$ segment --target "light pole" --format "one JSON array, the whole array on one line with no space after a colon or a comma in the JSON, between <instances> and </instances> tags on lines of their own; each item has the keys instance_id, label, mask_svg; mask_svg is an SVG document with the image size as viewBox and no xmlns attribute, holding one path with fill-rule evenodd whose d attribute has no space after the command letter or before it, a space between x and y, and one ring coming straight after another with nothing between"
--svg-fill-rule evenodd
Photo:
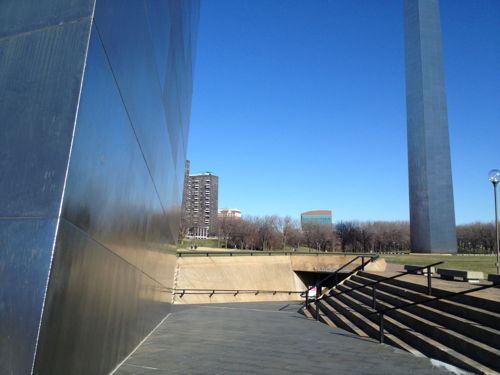
<instances>
[{"instance_id":1,"label":"light pole","mask_svg":"<svg viewBox=\"0 0 500 375\"><path fill-rule=\"evenodd\" d=\"M500 180L500 170L494 169L489 172L489 181L492 182L494 189L495 214L495 221L496 243L496 263L497 275L500 274L500 270L499 253L500 253L499 246L499 235L498 218L498 214L497 191L497 186Z\"/></svg>"}]
</instances>

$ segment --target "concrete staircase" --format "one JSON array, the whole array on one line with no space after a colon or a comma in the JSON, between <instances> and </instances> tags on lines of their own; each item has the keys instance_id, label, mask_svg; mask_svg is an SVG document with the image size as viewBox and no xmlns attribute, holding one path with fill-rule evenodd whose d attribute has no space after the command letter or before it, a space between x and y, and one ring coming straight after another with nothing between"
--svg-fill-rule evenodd
<instances>
[{"instance_id":1,"label":"concrete staircase","mask_svg":"<svg viewBox=\"0 0 500 375\"><path fill-rule=\"evenodd\" d=\"M500 372L500 301L489 300L468 295L460 295L450 300L444 299L389 312L384 317L384 325L385 329L384 342L420 356L424 355L475 373L494 374ZM349 293L345 293L335 297L328 297L318 302L319 320L333 327L338 327L362 336L379 339L379 316L372 307L372 286L366 286ZM414 302L424 301L432 297L427 295L426 286L398 279L377 284L376 291L377 297L376 310L381 310ZM360 272L345 280L334 289L328 291L329 295L359 287L384 278L383 276L366 272ZM310 304L305 314L310 317L316 317L316 304ZM433 297L439 296L450 293L443 290L433 288Z\"/></svg>"}]
</instances>

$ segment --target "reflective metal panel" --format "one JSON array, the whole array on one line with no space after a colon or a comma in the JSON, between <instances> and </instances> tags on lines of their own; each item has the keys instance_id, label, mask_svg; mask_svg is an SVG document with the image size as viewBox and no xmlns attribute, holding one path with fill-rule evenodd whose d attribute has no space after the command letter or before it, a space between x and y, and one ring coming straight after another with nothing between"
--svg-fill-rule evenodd
<instances>
[{"instance_id":1,"label":"reflective metal panel","mask_svg":"<svg viewBox=\"0 0 500 375\"><path fill-rule=\"evenodd\" d=\"M2 118L0 142L0 166L2 174L0 217L23 217L0 221L1 282L8 286L0 293L0 334L11 341L0 341L0 372L29 373L34 359L36 374L106 374L168 313L175 266L175 245L179 222L180 194L185 154L183 129L190 108L191 72L192 24L188 22L196 1L162 0L99 0L87 56L93 0L45 0L34 2L6 0L0 3L0 31L11 33L22 30L23 34L0 38L0 114ZM83 71L83 90L80 94Z\"/></svg>"},{"instance_id":2,"label":"reflective metal panel","mask_svg":"<svg viewBox=\"0 0 500 375\"><path fill-rule=\"evenodd\" d=\"M154 51L159 82L163 91L164 87L170 42L172 26L172 21L170 13L170 9L169 0L152 0L150 1L146 1L146 14L148 21L150 32L150 37Z\"/></svg>"},{"instance_id":3,"label":"reflective metal panel","mask_svg":"<svg viewBox=\"0 0 500 375\"><path fill-rule=\"evenodd\" d=\"M5 217L33 216L38 217L54 217L58 214L76 113L90 25L90 17L80 21L48 28L38 31L0 40L0 154L0 167L2 178L0 197L0 216Z\"/></svg>"},{"instance_id":4,"label":"reflective metal panel","mask_svg":"<svg viewBox=\"0 0 500 375\"><path fill-rule=\"evenodd\" d=\"M145 2L134 0L99 0L96 6L96 25L109 61L112 71L132 125L162 203L167 204L169 198L166 194L169 179L175 178L175 170L171 163L173 146L169 141L169 133L175 130L175 126L167 126L162 99L162 93L146 10ZM163 17L165 23L169 23L166 13ZM166 39L164 43L169 44Z\"/></svg>"},{"instance_id":5,"label":"reflective metal panel","mask_svg":"<svg viewBox=\"0 0 500 375\"><path fill-rule=\"evenodd\" d=\"M174 263L163 265L162 273L154 274L143 266L145 253L166 251L165 245L174 243L173 235L169 229L166 217L129 119L97 32L93 29L88 57L85 81L82 95L63 208L63 216L108 248L142 271L161 282L164 275L173 272ZM169 199L173 199L169 188Z\"/></svg>"},{"instance_id":6,"label":"reflective metal panel","mask_svg":"<svg viewBox=\"0 0 500 375\"><path fill-rule=\"evenodd\" d=\"M169 134L172 147L172 154L175 162L177 165L178 146L179 137L182 131L181 110L182 106L181 99L181 93L178 86L180 84L178 75L183 74L178 67L178 60L177 56L181 47L178 29L174 29L171 34L170 45L170 49L168 55L166 75L164 86L163 97L166 115L167 123L169 127ZM174 23L171 27L175 27Z\"/></svg>"},{"instance_id":7,"label":"reflective metal panel","mask_svg":"<svg viewBox=\"0 0 500 375\"><path fill-rule=\"evenodd\" d=\"M445 90L438 0L405 0L405 43L408 145L410 201L411 246L414 252L456 252L457 248L449 140L446 97Z\"/></svg>"},{"instance_id":8,"label":"reflective metal panel","mask_svg":"<svg viewBox=\"0 0 500 375\"><path fill-rule=\"evenodd\" d=\"M39 0L35 1L31 0L2 0L0 3L0 38L7 36L30 31L81 19L92 15L93 8L95 0Z\"/></svg>"},{"instance_id":9,"label":"reflective metal panel","mask_svg":"<svg viewBox=\"0 0 500 375\"><path fill-rule=\"evenodd\" d=\"M62 218L60 224L48 291L35 367L35 374L70 374L75 375L106 374L123 359L156 324L167 314L170 295L157 283L115 254L99 244L85 233Z\"/></svg>"},{"instance_id":10,"label":"reflective metal panel","mask_svg":"<svg viewBox=\"0 0 500 375\"><path fill-rule=\"evenodd\" d=\"M32 219L1 219L0 224L0 369L0 374L26 374L30 373L33 363L43 303L49 272L56 227L56 220Z\"/></svg>"}]
</instances>

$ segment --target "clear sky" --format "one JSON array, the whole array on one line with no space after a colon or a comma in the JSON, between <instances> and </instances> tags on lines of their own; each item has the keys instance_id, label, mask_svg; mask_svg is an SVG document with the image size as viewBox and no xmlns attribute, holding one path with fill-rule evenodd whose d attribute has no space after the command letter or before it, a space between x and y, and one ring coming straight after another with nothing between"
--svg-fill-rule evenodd
<instances>
[{"instance_id":1,"label":"clear sky","mask_svg":"<svg viewBox=\"0 0 500 375\"><path fill-rule=\"evenodd\" d=\"M405 220L409 219L402 0L202 0L196 60L192 114L188 153L192 172L211 171L219 176L219 207L240 208L244 215L289 215L298 219L301 211L316 209L332 209L334 220ZM440 0L456 217L457 223L493 220L493 189L487 179L488 170L500 167L500 0Z\"/></svg>"}]
</instances>

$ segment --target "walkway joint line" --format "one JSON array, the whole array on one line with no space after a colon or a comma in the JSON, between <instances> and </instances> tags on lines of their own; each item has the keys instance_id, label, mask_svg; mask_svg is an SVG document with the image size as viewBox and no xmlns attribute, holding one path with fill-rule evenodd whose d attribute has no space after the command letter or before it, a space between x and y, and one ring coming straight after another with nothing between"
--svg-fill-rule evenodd
<instances>
[{"instance_id":1,"label":"walkway joint line","mask_svg":"<svg viewBox=\"0 0 500 375\"><path fill-rule=\"evenodd\" d=\"M171 314L172 313L168 313L167 316L160 321L143 340L139 342L137 346L130 352L128 356L123 359L109 374L109 375L113 375L138 349L153 333Z\"/></svg>"}]
</instances>

